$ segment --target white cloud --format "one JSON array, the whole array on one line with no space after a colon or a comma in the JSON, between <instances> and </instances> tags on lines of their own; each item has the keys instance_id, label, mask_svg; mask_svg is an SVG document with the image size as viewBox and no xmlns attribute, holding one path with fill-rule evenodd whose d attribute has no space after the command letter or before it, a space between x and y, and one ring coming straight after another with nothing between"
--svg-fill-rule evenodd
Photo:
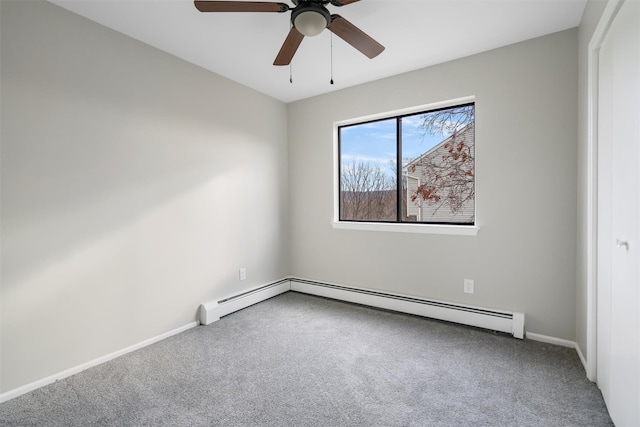
<instances>
[{"instance_id":1,"label":"white cloud","mask_svg":"<svg viewBox=\"0 0 640 427\"><path fill-rule=\"evenodd\" d=\"M364 162L373 163L386 166L395 160L395 153L387 153L387 157L371 156L367 156L355 154L344 154L341 159L343 163L349 163L353 161L360 162Z\"/></svg>"}]
</instances>

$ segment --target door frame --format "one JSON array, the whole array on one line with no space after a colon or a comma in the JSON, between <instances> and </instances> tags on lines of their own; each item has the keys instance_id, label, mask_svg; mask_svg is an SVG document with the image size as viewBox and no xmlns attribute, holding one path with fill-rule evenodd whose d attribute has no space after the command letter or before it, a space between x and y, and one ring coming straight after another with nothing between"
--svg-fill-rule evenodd
<instances>
[{"instance_id":1,"label":"door frame","mask_svg":"<svg viewBox=\"0 0 640 427\"><path fill-rule=\"evenodd\" d=\"M598 206L598 100L599 56L600 49L612 23L624 1L625 0L609 0L598 23L588 46L588 57L587 132L587 270L586 278L587 282L587 333L586 364L585 368L588 379L597 383L597 271L598 261L597 256Z\"/></svg>"}]
</instances>

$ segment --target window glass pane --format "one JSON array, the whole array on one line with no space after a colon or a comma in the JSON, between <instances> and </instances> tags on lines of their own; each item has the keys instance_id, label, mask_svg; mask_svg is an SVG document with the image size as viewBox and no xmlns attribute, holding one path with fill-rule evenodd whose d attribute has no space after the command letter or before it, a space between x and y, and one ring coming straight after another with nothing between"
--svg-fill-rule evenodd
<instances>
[{"instance_id":1,"label":"window glass pane","mask_svg":"<svg viewBox=\"0 0 640 427\"><path fill-rule=\"evenodd\" d=\"M340 220L371 221L397 221L397 145L396 118L342 127L339 129L340 159Z\"/></svg>"},{"instance_id":2,"label":"window glass pane","mask_svg":"<svg viewBox=\"0 0 640 427\"><path fill-rule=\"evenodd\" d=\"M475 138L474 104L469 104L412 115L401 118L402 152L402 197L403 221L416 222L463 224L475 224L475 182L474 178Z\"/></svg>"}]
</instances>

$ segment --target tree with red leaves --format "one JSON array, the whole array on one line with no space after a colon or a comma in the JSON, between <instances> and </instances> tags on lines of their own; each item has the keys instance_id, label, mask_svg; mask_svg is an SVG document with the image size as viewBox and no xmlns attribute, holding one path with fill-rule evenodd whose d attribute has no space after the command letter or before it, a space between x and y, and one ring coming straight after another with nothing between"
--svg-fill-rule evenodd
<instances>
[{"instance_id":1,"label":"tree with red leaves","mask_svg":"<svg viewBox=\"0 0 640 427\"><path fill-rule=\"evenodd\" d=\"M450 212L449 217L453 218L457 215L466 215L462 222L473 223L475 214L473 208L475 193L474 163L475 157L474 132L475 134L474 109L473 104L425 113L421 127L428 133L436 135L449 135L446 139L426 153L407 164L406 169L414 176L419 176L419 184L412 189L410 199L413 203L424 201L434 216L442 207L447 207Z\"/></svg>"}]
</instances>

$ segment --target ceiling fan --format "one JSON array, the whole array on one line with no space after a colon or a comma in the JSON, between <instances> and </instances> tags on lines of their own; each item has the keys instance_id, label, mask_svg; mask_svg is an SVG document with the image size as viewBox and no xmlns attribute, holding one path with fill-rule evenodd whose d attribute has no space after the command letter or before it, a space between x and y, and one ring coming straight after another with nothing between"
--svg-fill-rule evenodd
<instances>
[{"instance_id":1,"label":"ceiling fan","mask_svg":"<svg viewBox=\"0 0 640 427\"><path fill-rule=\"evenodd\" d=\"M319 34L326 28L368 57L373 59L386 48L340 15L330 13L326 6L330 4L337 7L342 7L360 0L292 0L295 6L291 8L288 4L277 2L223 1L197 0L193 3L200 12L270 12L283 13L291 11L291 28L273 64L277 66L289 65L300 44L305 36L315 36Z\"/></svg>"}]
</instances>

